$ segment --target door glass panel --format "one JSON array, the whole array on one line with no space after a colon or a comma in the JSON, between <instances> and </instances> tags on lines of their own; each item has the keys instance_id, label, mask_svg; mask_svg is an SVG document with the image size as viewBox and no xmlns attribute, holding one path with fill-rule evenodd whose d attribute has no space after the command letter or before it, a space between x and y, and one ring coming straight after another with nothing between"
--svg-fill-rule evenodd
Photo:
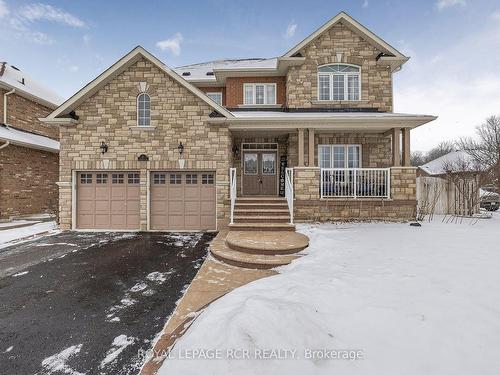
<instances>
[{"instance_id":1,"label":"door glass panel","mask_svg":"<svg viewBox=\"0 0 500 375\"><path fill-rule=\"evenodd\" d=\"M257 154L255 153L245 153L244 158L244 174L249 175L257 175L258 171L258 167Z\"/></svg>"},{"instance_id":2,"label":"door glass panel","mask_svg":"<svg viewBox=\"0 0 500 375\"><path fill-rule=\"evenodd\" d=\"M276 173L275 168L276 154L274 153L263 153L262 156L262 174L269 175L273 175Z\"/></svg>"},{"instance_id":3,"label":"door glass panel","mask_svg":"<svg viewBox=\"0 0 500 375\"><path fill-rule=\"evenodd\" d=\"M359 146L348 146L348 168L359 168L360 166L360 150Z\"/></svg>"},{"instance_id":4,"label":"door glass panel","mask_svg":"<svg viewBox=\"0 0 500 375\"><path fill-rule=\"evenodd\" d=\"M333 168L345 168L345 148L342 144L342 146L333 146Z\"/></svg>"}]
</instances>

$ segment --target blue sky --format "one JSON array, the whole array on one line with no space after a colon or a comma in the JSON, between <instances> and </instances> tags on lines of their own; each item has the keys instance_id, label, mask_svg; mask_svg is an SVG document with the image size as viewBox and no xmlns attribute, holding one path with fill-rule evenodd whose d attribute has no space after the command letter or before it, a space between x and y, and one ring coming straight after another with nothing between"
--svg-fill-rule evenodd
<instances>
[{"instance_id":1,"label":"blue sky","mask_svg":"<svg viewBox=\"0 0 500 375\"><path fill-rule=\"evenodd\" d=\"M454 138L472 133L475 125L481 123L487 115L500 113L500 1L476 0L379 1L375 0L328 1L248 1L232 0L196 1L68 1L30 1L0 0L0 59L17 66L37 80L51 87L63 97L67 98L139 43L171 67L227 57L270 57L282 54L340 11L345 11L412 59L394 77L395 111L439 115L439 119L434 123L413 131L412 148L425 150L442 140Z\"/></svg>"}]
</instances>

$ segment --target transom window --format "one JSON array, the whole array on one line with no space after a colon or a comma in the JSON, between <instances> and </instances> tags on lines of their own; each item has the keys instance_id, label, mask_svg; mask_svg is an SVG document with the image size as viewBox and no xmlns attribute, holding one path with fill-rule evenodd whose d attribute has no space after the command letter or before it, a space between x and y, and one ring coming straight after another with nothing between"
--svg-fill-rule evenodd
<instances>
[{"instance_id":1,"label":"transom window","mask_svg":"<svg viewBox=\"0 0 500 375\"><path fill-rule=\"evenodd\" d=\"M170 174L169 178L170 184L182 184L182 175L180 174Z\"/></svg>"},{"instance_id":2,"label":"transom window","mask_svg":"<svg viewBox=\"0 0 500 375\"><path fill-rule=\"evenodd\" d=\"M186 174L186 184L197 184L198 179L198 175L196 174Z\"/></svg>"},{"instance_id":3,"label":"transom window","mask_svg":"<svg viewBox=\"0 0 500 375\"><path fill-rule=\"evenodd\" d=\"M162 173L154 173L153 176L153 184L165 184L166 182L166 174Z\"/></svg>"},{"instance_id":4,"label":"transom window","mask_svg":"<svg viewBox=\"0 0 500 375\"><path fill-rule=\"evenodd\" d=\"M128 184L139 184L140 182L140 174L138 173L129 173L128 176Z\"/></svg>"},{"instance_id":5,"label":"transom window","mask_svg":"<svg viewBox=\"0 0 500 375\"><path fill-rule=\"evenodd\" d=\"M99 184L106 184L108 179L108 174L97 173L96 176L96 183Z\"/></svg>"},{"instance_id":6,"label":"transom window","mask_svg":"<svg viewBox=\"0 0 500 375\"><path fill-rule=\"evenodd\" d=\"M210 173L211 174L202 174L202 184L214 184L214 174Z\"/></svg>"},{"instance_id":7,"label":"transom window","mask_svg":"<svg viewBox=\"0 0 500 375\"><path fill-rule=\"evenodd\" d=\"M244 105L272 105L276 104L276 83L244 83Z\"/></svg>"},{"instance_id":8,"label":"transom window","mask_svg":"<svg viewBox=\"0 0 500 375\"><path fill-rule=\"evenodd\" d=\"M138 126L151 126L150 100L150 96L146 93L140 93L137 98L137 122Z\"/></svg>"},{"instance_id":9,"label":"transom window","mask_svg":"<svg viewBox=\"0 0 500 375\"><path fill-rule=\"evenodd\" d=\"M355 101L360 100L361 85L360 74L360 69L358 66L342 64L332 64L319 67L318 70L318 100L331 101L331 100L336 101L344 100Z\"/></svg>"},{"instance_id":10,"label":"transom window","mask_svg":"<svg viewBox=\"0 0 500 375\"><path fill-rule=\"evenodd\" d=\"M361 168L361 145L318 145L318 156L320 168Z\"/></svg>"},{"instance_id":11,"label":"transom window","mask_svg":"<svg viewBox=\"0 0 500 375\"><path fill-rule=\"evenodd\" d=\"M222 105L222 92L207 92L206 95L217 103L217 104Z\"/></svg>"},{"instance_id":12,"label":"transom window","mask_svg":"<svg viewBox=\"0 0 500 375\"><path fill-rule=\"evenodd\" d=\"M112 183L115 184L123 184L124 182L124 174L122 173L113 173L112 176Z\"/></svg>"},{"instance_id":13,"label":"transom window","mask_svg":"<svg viewBox=\"0 0 500 375\"><path fill-rule=\"evenodd\" d=\"M82 173L80 176L80 183L83 184L92 184L92 174L88 174Z\"/></svg>"}]
</instances>

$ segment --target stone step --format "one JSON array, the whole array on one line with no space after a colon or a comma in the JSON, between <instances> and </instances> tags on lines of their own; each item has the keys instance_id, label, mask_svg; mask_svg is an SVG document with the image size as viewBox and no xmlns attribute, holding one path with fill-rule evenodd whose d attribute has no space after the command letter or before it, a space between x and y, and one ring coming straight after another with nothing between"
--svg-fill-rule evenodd
<instances>
[{"instance_id":1,"label":"stone step","mask_svg":"<svg viewBox=\"0 0 500 375\"><path fill-rule=\"evenodd\" d=\"M284 209L288 209L288 205L285 203L253 203L255 202L247 203L248 202L243 203L236 201L235 205L235 209Z\"/></svg>"},{"instance_id":2,"label":"stone step","mask_svg":"<svg viewBox=\"0 0 500 375\"><path fill-rule=\"evenodd\" d=\"M233 220L237 223L259 223L263 222L276 223L286 223L290 222L290 216L283 215L281 216L271 216L257 215L253 216L243 215L235 215Z\"/></svg>"},{"instance_id":3,"label":"stone step","mask_svg":"<svg viewBox=\"0 0 500 375\"><path fill-rule=\"evenodd\" d=\"M289 215L289 211L288 208L284 209L261 209L255 208L247 209L235 208L234 213L234 215L243 216L284 216Z\"/></svg>"},{"instance_id":4,"label":"stone step","mask_svg":"<svg viewBox=\"0 0 500 375\"><path fill-rule=\"evenodd\" d=\"M254 197L256 196L251 197L245 196L247 197L237 197L236 202L253 203L259 203L263 202L270 203L278 203L282 202L286 203L286 198L282 197Z\"/></svg>"},{"instance_id":5,"label":"stone step","mask_svg":"<svg viewBox=\"0 0 500 375\"><path fill-rule=\"evenodd\" d=\"M211 247L211 253L213 257L227 264L239 267L255 269L269 269L289 264L294 260L298 258L298 256L288 255L262 255L245 253L230 249L224 244L220 244L216 246Z\"/></svg>"},{"instance_id":6,"label":"stone step","mask_svg":"<svg viewBox=\"0 0 500 375\"><path fill-rule=\"evenodd\" d=\"M261 222L259 223L239 223L229 224L229 228L232 232L234 230L241 231L295 231L295 225L287 223L277 223Z\"/></svg>"},{"instance_id":7,"label":"stone step","mask_svg":"<svg viewBox=\"0 0 500 375\"><path fill-rule=\"evenodd\" d=\"M232 231L227 234L226 240L226 244L230 249L245 253L261 255L285 255L299 252L307 247L309 243L308 237L299 233L287 233L285 237L281 232L266 231Z\"/></svg>"}]
</instances>

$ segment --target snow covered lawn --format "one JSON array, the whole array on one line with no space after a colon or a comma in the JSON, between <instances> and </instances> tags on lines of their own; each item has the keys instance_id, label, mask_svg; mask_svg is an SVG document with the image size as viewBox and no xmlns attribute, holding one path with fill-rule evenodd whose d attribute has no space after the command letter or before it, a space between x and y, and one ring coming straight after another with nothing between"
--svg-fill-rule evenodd
<instances>
[{"instance_id":1,"label":"snow covered lawn","mask_svg":"<svg viewBox=\"0 0 500 375\"><path fill-rule=\"evenodd\" d=\"M175 346L170 358L164 362L159 374L377 374L384 375L437 374L500 374L499 350L500 346L500 215L496 214L493 219L455 224L442 223L439 217L430 223L424 222L422 227L411 227L407 224L380 223L300 226L300 231L308 235L311 241L304 257L283 268L279 275L257 281L235 290L208 307ZM319 350L316 356L334 355L355 357L359 359L305 359L313 354L310 350ZM206 355L216 356L217 360L188 359ZM227 359L230 354L248 359ZM277 355L288 359L275 359Z\"/></svg>"},{"instance_id":2,"label":"snow covered lawn","mask_svg":"<svg viewBox=\"0 0 500 375\"><path fill-rule=\"evenodd\" d=\"M11 229L4 230L0 230L0 249L19 243L27 239L30 239L34 236L38 235L42 233L49 232L52 234L58 233L57 225L53 220L48 222L42 222L34 224L29 226Z\"/></svg>"}]
</instances>

